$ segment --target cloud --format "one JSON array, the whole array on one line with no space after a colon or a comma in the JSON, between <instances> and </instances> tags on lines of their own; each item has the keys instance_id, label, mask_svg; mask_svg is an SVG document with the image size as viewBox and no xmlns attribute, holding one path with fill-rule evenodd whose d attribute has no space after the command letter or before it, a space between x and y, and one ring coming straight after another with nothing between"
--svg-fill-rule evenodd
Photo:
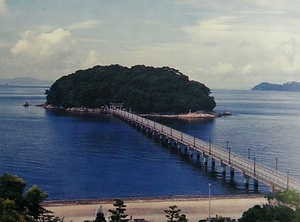
<instances>
[{"instance_id":1,"label":"cloud","mask_svg":"<svg viewBox=\"0 0 300 222\"><path fill-rule=\"evenodd\" d=\"M53 79L59 76L63 75L65 70L69 70L69 65L74 65L72 62L74 55L75 51L74 47L76 42L73 38L70 32L61 28L57 28L51 32L47 32L37 33L31 30L28 30L20 34L20 38L10 50L13 57L12 58L15 62L15 68L19 69L18 76L44 76L40 78L49 79ZM77 61L75 65L79 62Z\"/></svg>"},{"instance_id":2,"label":"cloud","mask_svg":"<svg viewBox=\"0 0 300 222\"><path fill-rule=\"evenodd\" d=\"M251 63L249 63L244 66L240 68L241 74L249 74L253 73L257 71L256 67Z\"/></svg>"},{"instance_id":3,"label":"cloud","mask_svg":"<svg viewBox=\"0 0 300 222\"><path fill-rule=\"evenodd\" d=\"M286 13L286 11L299 11L300 7L299 2L294 0L283 0L285 1L279 0L263 0L265 1L257 0L243 0L246 2L259 8L265 9L266 11L264 12L269 13Z\"/></svg>"},{"instance_id":4,"label":"cloud","mask_svg":"<svg viewBox=\"0 0 300 222\"><path fill-rule=\"evenodd\" d=\"M73 25L70 25L69 29L72 30L87 29L91 29L97 27L99 25L99 21L95 20L89 20L87 21L82 22L71 24Z\"/></svg>"},{"instance_id":5,"label":"cloud","mask_svg":"<svg viewBox=\"0 0 300 222\"><path fill-rule=\"evenodd\" d=\"M71 33L61 28L59 28L49 33L44 33L36 34L33 30L28 30L21 34L21 39L11 48L11 52L15 55L20 56L24 56L31 60L34 60L40 62L46 62L50 59L57 58L61 58L69 52L72 45L74 41L71 37Z\"/></svg>"},{"instance_id":6,"label":"cloud","mask_svg":"<svg viewBox=\"0 0 300 222\"><path fill-rule=\"evenodd\" d=\"M225 75L231 73L233 70L233 65L228 63L223 63L219 62L217 66L213 67L210 68L209 71L211 74L216 75Z\"/></svg>"},{"instance_id":7,"label":"cloud","mask_svg":"<svg viewBox=\"0 0 300 222\"><path fill-rule=\"evenodd\" d=\"M300 44L299 40L293 39L289 39L291 40L281 42L274 45L272 49L273 50L272 59L268 64L266 68L270 69L273 73L286 73L290 75L293 74L293 75L297 74L297 76L300 72Z\"/></svg>"},{"instance_id":8,"label":"cloud","mask_svg":"<svg viewBox=\"0 0 300 222\"><path fill-rule=\"evenodd\" d=\"M0 0L0 16L6 15L5 14L7 10L7 5L5 0Z\"/></svg>"},{"instance_id":9,"label":"cloud","mask_svg":"<svg viewBox=\"0 0 300 222\"><path fill-rule=\"evenodd\" d=\"M100 57L98 53L94 50L90 50L84 64L83 63L84 68L89 68L99 64L100 62Z\"/></svg>"}]
</instances>

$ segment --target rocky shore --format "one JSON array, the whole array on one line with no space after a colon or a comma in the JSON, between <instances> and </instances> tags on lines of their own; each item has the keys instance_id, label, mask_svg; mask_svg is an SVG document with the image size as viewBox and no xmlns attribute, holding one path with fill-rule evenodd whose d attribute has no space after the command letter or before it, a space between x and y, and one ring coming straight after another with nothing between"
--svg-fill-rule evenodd
<instances>
[{"instance_id":1,"label":"rocky shore","mask_svg":"<svg viewBox=\"0 0 300 222\"><path fill-rule=\"evenodd\" d=\"M95 108L79 107L75 107L69 108L59 107L51 105L44 104L44 106L43 107L48 110L58 111L62 111L68 113L78 113L95 114L100 114L105 112L104 108Z\"/></svg>"},{"instance_id":2,"label":"rocky shore","mask_svg":"<svg viewBox=\"0 0 300 222\"><path fill-rule=\"evenodd\" d=\"M206 112L202 111L198 112L190 112L186 114L141 114L139 115L145 117L148 116L154 117L173 118L185 119L210 118L214 118L224 116L228 116L232 115L231 113L225 110L223 113L217 112ZM68 113L79 113L84 114L82 113L89 114L97 114L106 113L105 107L99 108L76 107L69 108L59 107L51 105L43 104L35 105L37 106L41 106L48 110L59 111L65 112Z\"/></svg>"}]
</instances>

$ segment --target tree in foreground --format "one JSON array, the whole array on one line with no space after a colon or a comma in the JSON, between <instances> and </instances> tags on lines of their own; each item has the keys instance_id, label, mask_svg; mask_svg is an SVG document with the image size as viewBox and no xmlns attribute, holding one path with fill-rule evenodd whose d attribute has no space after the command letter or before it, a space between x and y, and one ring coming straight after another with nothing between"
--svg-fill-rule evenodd
<instances>
[{"instance_id":1,"label":"tree in foreground","mask_svg":"<svg viewBox=\"0 0 300 222\"><path fill-rule=\"evenodd\" d=\"M37 186L34 186L27 191L24 196L24 191L26 184L22 179L14 175L10 175L5 173L0 177L0 221L11 222L20 222L55 221L63 221L62 219L56 218L52 215L52 212L48 211L42 206L42 202L46 199L48 195L44 191L39 190Z\"/></svg>"},{"instance_id":2,"label":"tree in foreground","mask_svg":"<svg viewBox=\"0 0 300 222\"><path fill-rule=\"evenodd\" d=\"M181 212L181 208L180 210L176 205L173 205L168 207L170 208L163 211L167 214L165 215L168 219L167 222L172 222L177 221L177 220L180 216L179 217L179 212Z\"/></svg>"},{"instance_id":3,"label":"tree in foreground","mask_svg":"<svg viewBox=\"0 0 300 222\"><path fill-rule=\"evenodd\" d=\"M262 206L256 205L247 211L243 213L242 218L239 219L239 222L256 222L258 221L271 222L275 221L280 222L300 222L300 209L299 211L300 198L299 194L295 191L291 190L284 190L286 191L281 191L274 193L266 195L266 199L268 200L268 204Z\"/></svg>"},{"instance_id":4,"label":"tree in foreground","mask_svg":"<svg viewBox=\"0 0 300 222\"><path fill-rule=\"evenodd\" d=\"M124 201L120 199L115 199L115 203L113 205L117 208L114 210L110 210L108 211L112 214L111 217L111 221L114 222L119 222L124 221L124 220L128 215L125 214L126 209L126 205L124 205Z\"/></svg>"},{"instance_id":5,"label":"tree in foreground","mask_svg":"<svg viewBox=\"0 0 300 222\"><path fill-rule=\"evenodd\" d=\"M180 222L188 222L188 219L187 219L185 214L184 214L180 215L180 216L177 221Z\"/></svg>"},{"instance_id":6,"label":"tree in foreground","mask_svg":"<svg viewBox=\"0 0 300 222\"><path fill-rule=\"evenodd\" d=\"M105 218L103 213L97 213L96 217L94 221L95 222L106 222Z\"/></svg>"}]
</instances>

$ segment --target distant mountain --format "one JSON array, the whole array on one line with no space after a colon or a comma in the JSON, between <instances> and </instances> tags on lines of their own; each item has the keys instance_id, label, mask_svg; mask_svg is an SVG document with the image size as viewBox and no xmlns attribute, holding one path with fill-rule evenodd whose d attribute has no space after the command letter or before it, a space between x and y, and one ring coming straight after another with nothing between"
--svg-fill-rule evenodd
<instances>
[{"instance_id":1,"label":"distant mountain","mask_svg":"<svg viewBox=\"0 0 300 222\"><path fill-rule=\"evenodd\" d=\"M32 86L51 86L54 82L55 81L45 80L41 80L36 78L28 77L16 77L18 78L10 79L0 79L0 85L15 85Z\"/></svg>"},{"instance_id":2,"label":"distant mountain","mask_svg":"<svg viewBox=\"0 0 300 222\"><path fill-rule=\"evenodd\" d=\"M293 82L295 81L291 82L285 83L281 85L279 84L275 84L264 82L257 85L250 90L254 90L271 91L300 91L300 82Z\"/></svg>"}]
</instances>

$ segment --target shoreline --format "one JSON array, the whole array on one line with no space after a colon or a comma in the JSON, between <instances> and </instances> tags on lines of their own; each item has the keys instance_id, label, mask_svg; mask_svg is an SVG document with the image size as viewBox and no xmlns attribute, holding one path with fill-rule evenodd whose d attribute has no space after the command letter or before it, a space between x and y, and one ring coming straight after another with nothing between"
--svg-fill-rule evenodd
<instances>
[{"instance_id":1,"label":"shoreline","mask_svg":"<svg viewBox=\"0 0 300 222\"><path fill-rule=\"evenodd\" d=\"M212 196L210 199L206 196L180 196L158 197L132 197L122 198L126 207L126 211L125 213L129 215L128 218L139 219L143 218L150 222L157 222L166 221L164 210L170 206L175 205L181 210L180 214L186 214L190 222L197 222L201 219L207 218L208 212L208 205L210 200L211 205L211 217L215 217L218 215L224 217L230 217L233 219L239 219L245 211L257 204L260 205L267 203L267 201L263 195L244 195ZM115 198L104 198L102 199L70 200L52 201L44 201L44 207L48 210L53 211L58 216L64 218L66 222L82 222L86 220L94 220L96 211L101 204L106 219L109 217L108 210L114 209L113 203Z\"/></svg>"},{"instance_id":2,"label":"shoreline","mask_svg":"<svg viewBox=\"0 0 300 222\"><path fill-rule=\"evenodd\" d=\"M138 115L142 117L160 117L166 118L187 119L211 119L224 116L229 116L233 114L229 113L231 112L225 111L222 113L213 111L209 112L204 111L199 113L197 112L191 112L183 114L142 114L144 113L138 114ZM67 113L76 114L76 113L83 114L105 114L109 113L103 108L98 108L78 107L73 107L69 108L59 107L54 106L45 104L38 104L34 106L37 106L42 107L47 110L58 111L62 111Z\"/></svg>"},{"instance_id":3,"label":"shoreline","mask_svg":"<svg viewBox=\"0 0 300 222\"><path fill-rule=\"evenodd\" d=\"M208 195L201 195L197 196L189 195L176 195L174 196L160 196L138 197L122 197L100 198L75 199L55 200L45 200L42 204L46 207L52 206L69 205L78 205L93 204L101 202L106 204L113 203L115 199L121 199L125 201L131 202L138 201L159 202L163 202L167 200L181 201L188 200L207 200L209 199ZM209 198L217 200L222 199L222 200L226 199L240 199L245 198L249 199L260 198L264 198L264 194L236 194L231 195L228 195L212 196Z\"/></svg>"}]
</instances>

